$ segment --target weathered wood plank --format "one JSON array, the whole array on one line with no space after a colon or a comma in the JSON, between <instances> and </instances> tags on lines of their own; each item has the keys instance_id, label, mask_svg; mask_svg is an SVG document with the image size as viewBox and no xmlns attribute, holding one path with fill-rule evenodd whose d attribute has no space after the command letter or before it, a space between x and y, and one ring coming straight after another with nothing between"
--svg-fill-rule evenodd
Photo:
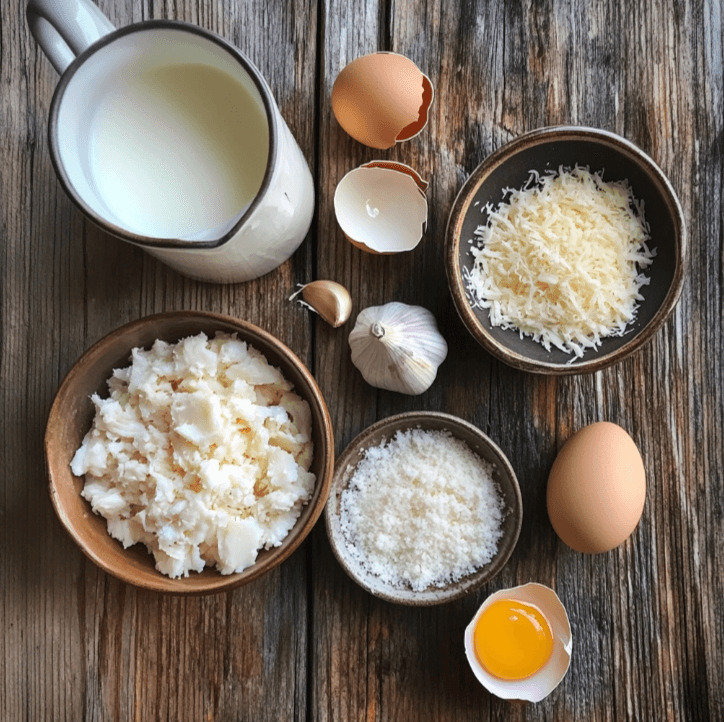
<instances>
[{"instance_id":1,"label":"weathered wood plank","mask_svg":"<svg viewBox=\"0 0 724 722\"><path fill-rule=\"evenodd\" d=\"M349 285L358 308L397 299L431 308L448 335L451 351L431 392L413 400L366 387L350 363L343 336L329 331L330 342L315 345L324 392L339 401L334 413L339 449L372 420L412 408L439 408L472 420L502 446L519 474L526 516L518 547L508 567L475 598L436 610L399 609L360 594L342 575L321 539L316 541L325 565L316 569L314 719L361 719L713 719L721 716L722 696L714 682L722 634L716 611L721 583L711 567L721 535L721 442L710 421L722 418L721 365L705 361L721 349L721 214L717 211L721 190L721 11L693 3L568 3L482 3L461 5L393 3L370 12L378 21L337 43L339 17L363 19L355 3L327 3L320 149L330 167L320 178L320 193L329 200L320 215L320 237L333 240L318 261L319 271ZM655 157L678 189L690 226L693 268L708 268L688 285L674 317L650 345L630 361L595 375L555 380L526 375L496 363L466 337L449 300L442 271L441 247L447 213L464 178L489 152L523 130L559 123L593 125L624 134ZM576 642L572 667L560 690L536 707L514 708L482 692L461 659L462 629L490 590L536 580L557 588L570 613ZM604 418L627 427L641 449L650 478L645 516L633 539L611 554L586 558L557 541L545 512L545 482L557 449L579 427ZM412 57L433 80L437 96L428 127L414 140L382 154L348 140L330 114L329 91L338 71L355 56L377 49L389 49ZM370 157L390 157L406 161L430 179L430 226L421 246L405 258L369 258L345 243L330 211L334 186L343 173ZM702 143L718 144L704 169L699 163ZM703 30L702 17L713 17L715 30ZM350 658L363 665L350 674Z\"/></svg>"},{"instance_id":2,"label":"weathered wood plank","mask_svg":"<svg viewBox=\"0 0 724 722\"><path fill-rule=\"evenodd\" d=\"M121 323L163 310L202 308L245 318L274 333L310 364L312 343L309 319L285 299L296 283L309 277L315 247L310 238L282 268L253 283L225 287L186 280L134 247L108 237L83 220L60 189L52 171L46 140L48 109L56 76L25 27L24 2L2 3L2 113L9 123L0 122L3 256L2 355L3 410L13 423L3 425L3 557L2 572L3 681L0 695L3 719L103 720L124 719L252 720L304 719L306 715L307 552L304 548L261 582L229 594L197 599L166 598L129 587L102 573L85 560L55 520L47 497L42 458L42 438L46 412L60 379L86 347ZM307 41L316 34L316 3L145 3L128 1L99 3L117 27L152 17L167 17L199 23L234 42L259 65L279 103L282 112L310 162L314 155L316 45Z\"/></svg>"},{"instance_id":3,"label":"weathered wood plank","mask_svg":"<svg viewBox=\"0 0 724 722\"><path fill-rule=\"evenodd\" d=\"M259 65L316 175L319 207L312 236L283 267L256 282L224 287L187 280L140 251L105 235L84 221L59 188L50 164L45 131L55 75L25 27L24 2L0 0L0 394L2 398L0 523L0 707L3 719L34 720L501 720L699 720L724 718L720 671L724 658L724 585L717 551L724 546L724 326L722 205L724 201L724 29L720 4L711 0L613 2L476 0L472 2L300 2L100 0L100 6L117 26L163 16L195 22L233 41ZM197 599L166 598L123 585L85 560L62 530L48 504L41 453L45 417L58 382L85 348L121 323L150 313L179 308L203 308L248 318L281 338L313 368L330 407L339 451L372 421L400 411L428 408L452 412L477 424L504 449L520 478L525 510L524 528L509 566L477 596L444 607L412 610L381 602L359 589L335 563L321 525L294 556L266 578L231 594ZM494 361L467 335L452 306L441 265L447 213L462 182L485 156L515 135L538 126L568 122L608 128L631 139L652 155L677 187L690 227L689 277L676 313L651 343L631 360L595 375L552 380L518 372ZM607 556L583 557L556 540L545 511L545 482L555 453L575 429L603 418L628 428L642 452L650 480L643 520L631 540ZM556 692L541 705L513 706L493 698L478 686L462 655L462 631L486 593L530 580L555 586L569 611L574 631L574 656L569 674ZM428 126L418 137L389 151L369 150L347 137L331 115L329 96L336 75L351 59L380 48L409 55L433 80L437 94ZM380 156L405 161L431 181L429 230L414 253L376 258L350 247L334 221L333 190L346 171ZM427 306L437 316L451 349L432 390L415 399L369 388L351 363L346 339L359 309L393 300ZM335 331L285 300L296 284L316 277L337 279L351 290L355 306L352 322Z\"/></svg>"}]
</instances>

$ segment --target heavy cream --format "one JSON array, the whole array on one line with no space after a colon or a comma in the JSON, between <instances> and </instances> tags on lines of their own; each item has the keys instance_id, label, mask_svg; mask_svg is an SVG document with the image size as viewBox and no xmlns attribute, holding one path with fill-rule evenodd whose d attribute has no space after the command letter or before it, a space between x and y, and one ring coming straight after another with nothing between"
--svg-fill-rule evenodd
<instances>
[{"instance_id":1,"label":"heavy cream","mask_svg":"<svg viewBox=\"0 0 724 722\"><path fill-rule=\"evenodd\" d=\"M267 165L269 150L269 130L264 106L232 75L211 65L174 63L137 68L134 73L122 72L102 88L89 123L88 164L92 186L101 202L119 226L132 233L159 238L190 238L227 225L247 208L260 189Z\"/></svg>"}]
</instances>

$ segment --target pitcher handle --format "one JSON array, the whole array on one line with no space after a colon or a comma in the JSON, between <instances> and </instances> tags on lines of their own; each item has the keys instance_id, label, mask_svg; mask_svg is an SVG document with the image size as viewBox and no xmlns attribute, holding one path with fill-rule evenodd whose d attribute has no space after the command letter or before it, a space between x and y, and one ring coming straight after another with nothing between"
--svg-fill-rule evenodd
<instances>
[{"instance_id":1,"label":"pitcher handle","mask_svg":"<svg viewBox=\"0 0 724 722\"><path fill-rule=\"evenodd\" d=\"M114 26L91 0L29 0L26 11L28 25L36 41L58 73L62 74L75 57L103 36L115 30Z\"/></svg>"}]
</instances>

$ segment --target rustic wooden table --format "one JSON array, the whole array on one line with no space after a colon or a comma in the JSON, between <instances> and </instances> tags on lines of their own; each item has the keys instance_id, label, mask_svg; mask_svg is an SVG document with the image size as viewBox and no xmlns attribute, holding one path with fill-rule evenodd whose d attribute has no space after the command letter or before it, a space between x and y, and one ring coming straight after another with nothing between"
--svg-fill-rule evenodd
<instances>
[{"instance_id":1,"label":"rustic wooden table","mask_svg":"<svg viewBox=\"0 0 724 722\"><path fill-rule=\"evenodd\" d=\"M49 158L45 126L57 76L28 33L22 0L0 0L0 226L2 287L0 565L0 715L3 720L339 720L723 720L724 577L720 551L724 546L723 182L724 105L721 4L715 0L605 0L429 2L318 2L101 0L100 7L117 27L151 18L179 18L215 31L241 48L260 67L311 166L319 195L311 234L290 261L257 282L227 286L195 283L87 223L60 189ZM228 594L183 600L140 591L101 572L78 551L53 514L46 489L42 444L46 416L57 384L87 346L126 321L170 309L204 309L244 318L270 331L296 351L316 375L332 413L338 453L364 426L393 413L426 408L451 412L477 424L504 449L519 476L525 511L523 530L512 560L498 577L470 599L432 608L410 609L379 601L351 582L331 554L322 523L291 558L262 580ZM687 281L675 313L650 344L624 363L594 375L550 378L518 372L492 359L469 337L455 313L443 270L443 238L448 211L465 178L488 153L525 130L560 122L596 126L623 134L654 156L680 194L691 238ZM649 480L644 517L632 538L614 552L592 557L573 552L556 539L545 512L545 479L557 450L578 427L605 418L628 429L642 452ZM572 666L561 687L539 705L511 705L486 694L469 671L462 649L462 631L487 593L530 580L554 586L567 607L575 634ZM297 282L333 278L351 289L356 310L393 300L426 306L436 315L451 348L433 389L415 398L367 387L349 360L348 325L335 331L286 300ZM363 147L344 134L330 112L330 90L336 75L351 59L380 48L408 55L430 76L437 92L428 127L417 138L385 153ZM336 184L348 170L374 157L401 159L431 181L429 229L416 251L396 257L372 257L350 246L335 223L331 199Z\"/></svg>"}]
</instances>

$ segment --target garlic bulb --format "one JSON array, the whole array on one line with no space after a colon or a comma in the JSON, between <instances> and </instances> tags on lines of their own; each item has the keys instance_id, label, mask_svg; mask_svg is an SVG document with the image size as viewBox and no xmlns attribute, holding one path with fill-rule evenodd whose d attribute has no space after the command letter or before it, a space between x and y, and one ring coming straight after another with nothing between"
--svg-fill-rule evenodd
<instances>
[{"instance_id":1,"label":"garlic bulb","mask_svg":"<svg viewBox=\"0 0 724 722\"><path fill-rule=\"evenodd\" d=\"M375 387L412 395L421 394L431 386L436 376L438 367L447 356L448 347L438 328L433 314L424 308L391 301L386 305L366 308L358 315L355 326L349 337L353 363L359 369L367 383Z\"/></svg>"}]
</instances>

